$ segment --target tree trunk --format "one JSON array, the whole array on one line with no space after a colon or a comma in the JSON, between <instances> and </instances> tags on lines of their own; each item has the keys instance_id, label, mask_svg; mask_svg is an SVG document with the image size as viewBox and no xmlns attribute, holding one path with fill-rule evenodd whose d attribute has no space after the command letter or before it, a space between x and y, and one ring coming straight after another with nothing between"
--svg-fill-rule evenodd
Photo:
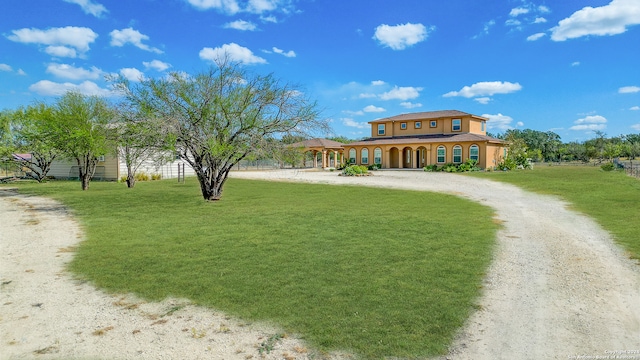
<instances>
[{"instance_id":1,"label":"tree trunk","mask_svg":"<svg viewBox=\"0 0 640 360\"><path fill-rule=\"evenodd\" d=\"M130 166L128 166L127 169L127 180L126 180L128 188L133 188L135 185L135 174Z\"/></svg>"},{"instance_id":2,"label":"tree trunk","mask_svg":"<svg viewBox=\"0 0 640 360\"><path fill-rule=\"evenodd\" d=\"M198 178L200 185L203 197L207 201L217 201L221 199L223 186L227 178L229 170L224 171L220 171L217 177L210 180L203 174L198 173Z\"/></svg>"}]
</instances>

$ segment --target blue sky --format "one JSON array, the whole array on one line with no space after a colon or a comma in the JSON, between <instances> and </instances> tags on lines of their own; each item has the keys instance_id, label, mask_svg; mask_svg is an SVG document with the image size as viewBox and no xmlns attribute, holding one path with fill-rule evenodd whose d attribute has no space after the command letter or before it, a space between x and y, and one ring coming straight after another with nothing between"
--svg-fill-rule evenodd
<instances>
[{"instance_id":1,"label":"blue sky","mask_svg":"<svg viewBox=\"0 0 640 360\"><path fill-rule=\"evenodd\" d=\"M489 117L488 130L495 133L514 128L556 132L566 141L593 139L595 129L612 136L640 132L640 0L476 0L172 0L2 0L0 15L0 109L27 105L35 101L51 101L68 89L117 99L104 75L119 74L132 79L165 76L170 70L191 73L206 70L224 51L256 73L273 73L283 80L300 86L310 98L317 100L322 116L330 119L335 134L353 138L370 136L368 121L409 112L454 109Z\"/></svg>"}]
</instances>

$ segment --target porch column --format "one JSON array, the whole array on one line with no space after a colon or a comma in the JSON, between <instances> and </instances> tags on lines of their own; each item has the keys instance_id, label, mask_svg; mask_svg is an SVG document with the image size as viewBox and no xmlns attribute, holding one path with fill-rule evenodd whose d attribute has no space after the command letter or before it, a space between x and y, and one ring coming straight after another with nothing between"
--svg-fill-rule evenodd
<instances>
[{"instance_id":1,"label":"porch column","mask_svg":"<svg viewBox=\"0 0 640 360\"><path fill-rule=\"evenodd\" d=\"M327 164L327 153L326 149L323 149L322 152L322 168L324 168L328 167Z\"/></svg>"},{"instance_id":2,"label":"porch column","mask_svg":"<svg viewBox=\"0 0 640 360\"><path fill-rule=\"evenodd\" d=\"M384 152L383 158L384 157L383 165L385 165L384 168L391 168L391 161L390 150L386 148L383 150Z\"/></svg>"},{"instance_id":3,"label":"porch column","mask_svg":"<svg viewBox=\"0 0 640 360\"><path fill-rule=\"evenodd\" d=\"M404 149L399 149L398 153L399 159L398 158L399 167L400 169L404 168L404 164L403 159L405 149L403 148Z\"/></svg>"},{"instance_id":4,"label":"porch column","mask_svg":"<svg viewBox=\"0 0 640 360\"><path fill-rule=\"evenodd\" d=\"M313 159L314 168L317 168L318 163L317 158L317 153L319 153L315 150L311 151L313 152L313 157L314 161Z\"/></svg>"}]
</instances>

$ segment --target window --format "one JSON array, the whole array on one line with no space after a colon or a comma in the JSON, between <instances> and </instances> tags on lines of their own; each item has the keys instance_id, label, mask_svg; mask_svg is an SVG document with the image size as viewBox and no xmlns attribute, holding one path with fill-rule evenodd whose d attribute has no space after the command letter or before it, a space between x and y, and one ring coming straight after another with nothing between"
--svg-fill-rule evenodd
<instances>
[{"instance_id":1,"label":"window","mask_svg":"<svg viewBox=\"0 0 640 360\"><path fill-rule=\"evenodd\" d=\"M469 149L469 158L472 160L479 161L479 147L476 145L471 145Z\"/></svg>"},{"instance_id":2,"label":"window","mask_svg":"<svg viewBox=\"0 0 640 360\"><path fill-rule=\"evenodd\" d=\"M446 151L445 147L441 145L437 149L437 162L440 163L445 163L446 155Z\"/></svg>"},{"instance_id":3,"label":"window","mask_svg":"<svg viewBox=\"0 0 640 360\"><path fill-rule=\"evenodd\" d=\"M400 126L401 129L403 130L407 129L407 124L405 123L401 123Z\"/></svg>"},{"instance_id":4,"label":"window","mask_svg":"<svg viewBox=\"0 0 640 360\"><path fill-rule=\"evenodd\" d=\"M368 150L367 148L363 148L361 151L361 164L368 164Z\"/></svg>"},{"instance_id":5,"label":"window","mask_svg":"<svg viewBox=\"0 0 640 360\"><path fill-rule=\"evenodd\" d=\"M453 163L461 163L462 161L462 147L459 145L457 145L453 147Z\"/></svg>"},{"instance_id":6,"label":"window","mask_svg":"<svg viewBox=\"0 0 640 360\"><path fill-rule=\"evenodd\" d=\"M382 151L380 148L376 148L375 150L374 148L374 164L382 164Z\"/></svg>"},{"instance_id":7,"label":"window","mask_svg":"<svg viewBox=\"0 0 640 360\"><path fill-rule=\"evenodd\" d=\"M385 124L378 124L378 135L385 135Z\"/></svg>"},{"instance_id":8,"label":"window","mask_svg":"<svg viewBox=\"0 0 640 360\"><path fill-rule=\"evenodd\" d=\"M461 119L453 119L452 122L452 131L461 131Z\"/></svg>"},{"instance_id":9,"label":"window","mask_svg":"<svg viewBox=\"0 0 640 360\"><path fill-rule=\"evenodd\" d=\"M104 162L105 160L105 156L103 155L97 157L98 162Z\"/></svg>"},{"instance_id":10,"label":"window","mask_svg":"<svg viewBox=\"0 0 640 360\"><path fill-rule=\"evenodd\" d=\"M356 162L356 150L353 148L352 147L349 151L349 164L355 164Z\"/></svg>"},{"instance_id":11,"label":"window","mask_svg":"<svg viewBox=\"0 0 640 360\"><path fill-rule=\"evenodd\" d=\"M420 121L416 121L414 124L415 129L420 129L421 127L421 123Z\"/></svg>"},{"instance_id":12,"label":"window","mask_svg":"<svg viewBox=\"0 0 640 360\"><path fill-rule=\"evenodd\" d=\"M481 123L481 131L484 132L486 131L486 123L487 122L483 121Z\"/></svg>"},{"instance_id":13,"label":"window","mask_svg":"<svg viewBox=\"0 0 640 360\"><path fill-rule=\"evenodd\" d=\"M431 122L430 120L430 127L434 128L437 127L437 122L436 120L432 120Z\"/></svg>"}]
</instances>

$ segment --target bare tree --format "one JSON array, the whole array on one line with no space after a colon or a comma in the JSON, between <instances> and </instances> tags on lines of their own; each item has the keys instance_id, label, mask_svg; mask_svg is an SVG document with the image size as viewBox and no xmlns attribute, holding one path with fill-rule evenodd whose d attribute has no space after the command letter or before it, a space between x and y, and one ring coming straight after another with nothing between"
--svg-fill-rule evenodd
<instances>
[{"instance_id":1,"label":"bare tree","mask_svg":"<svg viewBox=\"0 0 640 360\"><path fill-rule=\"evenodd\" d=\"M296 88L275 78L272 74L264 76L250 73L237 64L224 61L206 71L190 76L179 73L173 73L164 78L144 80L136 85L121 77L116 85L126 94L126 98L142 112L148 115L163 119L167 132L174 141L176 151L194 170L199 181L203 198L209 202L221 199L223 186L232 167L247 156L258 151L265 140L286 135L303 135L318 131L326 132L328 128L327 122L319 119L316 104L308 99Z\"/></svg>"}]
</instances>

